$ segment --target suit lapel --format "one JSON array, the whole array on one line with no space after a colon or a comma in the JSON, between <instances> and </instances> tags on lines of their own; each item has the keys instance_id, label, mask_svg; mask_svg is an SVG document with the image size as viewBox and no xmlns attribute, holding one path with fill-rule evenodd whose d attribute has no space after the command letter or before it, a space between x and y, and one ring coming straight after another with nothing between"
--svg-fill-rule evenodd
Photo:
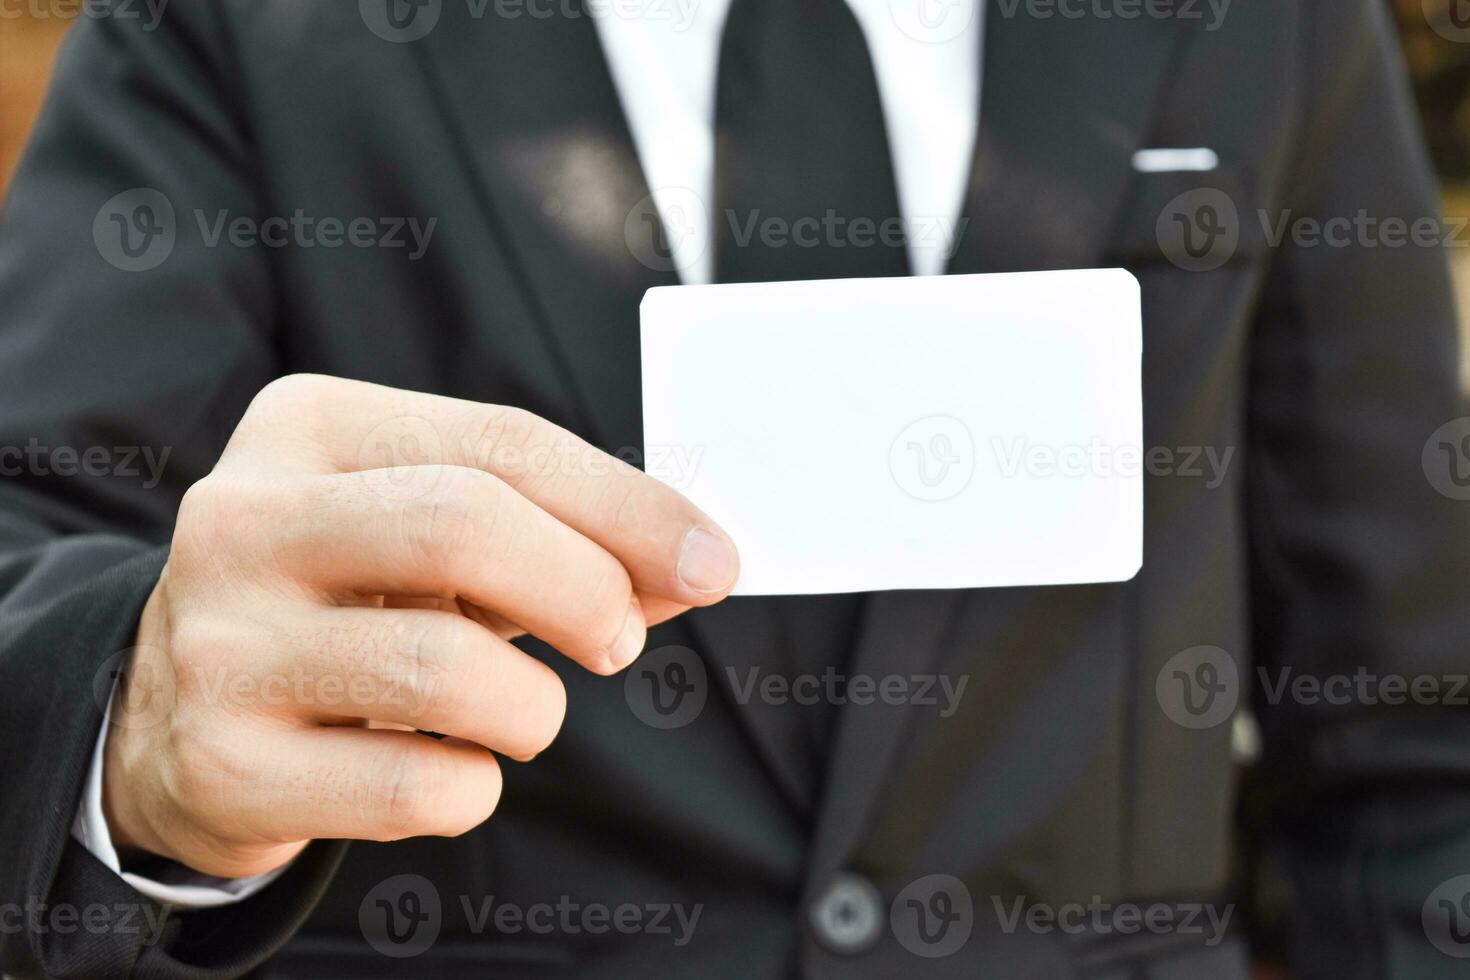
<instances>
[{"instance_id":1,"label":"suit lapel","mask_svg":"<svg viewBox=\"0 0 1470 980\"><path fill-rule=\"evenodd\" d=\"M441 21L420 44L423 72L464 152L485 218L503 240L578 411L578 433L610 451L642 446L639 304L648 287L678 284L641 166L591 17L584 12L548 18L472 17L470 4L444 4ZM744 674L753 666L769 669L780 623L767 603L746 598L719 610L693 611L682 619L698 652L711 662L711 675ZM777 714L737 703L731 708L787 798L810 805L811 790L798 786L785 757Z\"/></svg>"},{"instance_id":2,"label":"suit lapel","mask_svg":"<svg viewBox=\"0 0 1470 980\"><path fill-rule=\"evenodd\" d=\"M1049 270L1095 266L1100 260L1133 178L1132 154L1144 144L1165 71L1178 50L1179 22L1166 18L1110 19L1031 16L1021 0L990 0L986 27L980 126L965 208L967 222L948 270L957 273Z\"/></svg>"},{"instance_id":3,"label":"suit lapel","mask_svg":"<svg viewBox=\"0 0 1470 980\"><path fill-rule=\"evenodd\" d=\"M638 310L645 289L678 282L670 264L661 265L651 247L661 241L644 176L591 18L580 10L555 18L474 16L472 4L444 4L441 22L418 46L425 75L473 174L478 203L503 241L571 396L578 405L580 434L610 451L642 446Z\"/></svg>"},{"instance_id":4,"label":"suit lapel","mask_svg":"<svg viewBox=\"0 0 1470 980\"><path fill-rule=\"evenodd\" d=\"M981 111L977 145L964 213L968 220L948 268L952 274L1094 267L1103 260L1113 226L1130 193L1133 153L1143 146L1162 81L1176 50L1177 24L1144 18L1134 21L1032 17L1014 0L991 0L986 27ZM813 887L845 862L873 823L917 706L851 705L842 713L814 844ZM941 663L963 663L945 655L954 641L945 633L972 592L896 592L872 595L850 673L874 676L934 673Z\"/></svg>"}]
</instances>

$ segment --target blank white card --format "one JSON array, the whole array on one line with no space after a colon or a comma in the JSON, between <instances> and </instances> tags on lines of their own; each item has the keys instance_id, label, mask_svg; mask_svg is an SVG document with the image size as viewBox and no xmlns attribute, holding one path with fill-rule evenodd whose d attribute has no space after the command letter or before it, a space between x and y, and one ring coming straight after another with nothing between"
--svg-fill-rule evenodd
<instances>
[{"instance_id":1,"label":"blank white card","mask_svg":"<svg viewBox=\"0 0 1470 980\"><path fill-rule=\"evenodd\" d=\"M729 532L740 550L742 570L736 593L754 595L1069 584L1128 580L1141 568L1143 495L1140 298L1137 281L1123 269L1035 273L660 287L647 291L641 309L644 436L648 472L681 491Z\"/></svg>"}]
</instances>

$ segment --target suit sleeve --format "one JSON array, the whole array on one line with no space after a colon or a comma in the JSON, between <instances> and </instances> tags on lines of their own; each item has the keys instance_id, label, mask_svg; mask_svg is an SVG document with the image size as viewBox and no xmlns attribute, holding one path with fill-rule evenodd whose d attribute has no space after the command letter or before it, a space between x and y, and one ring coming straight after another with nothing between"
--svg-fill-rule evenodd
<instances>
[{"instance_id":1,"label":"suit sleeve","mask_svg":"<svg viewBox=\"0 0 1470 980\"><path fill-rule=\"evenodd\" d=\"M48 101L0 215L0 664L0 910L0 973L23 977L238 976L283 943L307 916L333 872L344 844L316 843L260 895L228 909L169 914L135 891L70 837L114 669L125 662L143 604L164 565L175 513L183 491L210 469L252 395L282 370L276 346L276 297L269 257L219 241L214 248L195 229L195 213L255 216L263 206L254 178L249 128L232 87L240 76L210 3L170 4L156 26L144 19L80 18L63 49Z\"/></svg>"},{"instance_id":2,"label":"suit sleeve","mask_svg":"<svg viewBox=\"0 0 1470 980\"><path fill-rule=\"evenodd\" d=\"M1297 218L1353 220L1356 228L1313 245L1288 240L1276 250L1252 340L1247 453L1255 675L1254 706L1262 727L1261 797L1268 800L1265 852L1290 885L1289 949L1298 978L1389 978L1415 980L1462 976L1470 946L1470 878L1453 881L1470 870L1470 714L1464 680L1470 666L1470 496L1456 482L1470 478L1470 424L1461 392L1454 306L1444 247L1405 241L1399 226L1362 221L1438 219L1440 205L1385 6L1375 0L1302 4L1302 109L1284 207ZM1458 888L1451 903L1463 920L1453 932L1441 898Z\"/></svg>"}]
</instances>

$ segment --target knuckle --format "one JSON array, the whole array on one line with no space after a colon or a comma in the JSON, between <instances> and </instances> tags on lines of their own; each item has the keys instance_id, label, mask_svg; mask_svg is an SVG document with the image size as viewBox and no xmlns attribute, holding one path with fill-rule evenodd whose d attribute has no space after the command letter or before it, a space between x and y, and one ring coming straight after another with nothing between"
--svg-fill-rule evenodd
<instances>
[{"instance_id":1,"label":"knuckle","mask_svg":"<svg viewBox=\"0 0 1470 980\"><path fill-rule=\"evenodd\" d=\"M210 801L229 800L232 794L242 792L248 774L236 751L237 740L218 731L209 712L180 711L170 720L162 779L169 797L183 808L198 808Z\"/></svg>"},{"instance_id":2,"label":"knuckle","mask_svg":"<svg viewBox=\"0 0 1470 980\"><path fill-rule=\"evenodd\" d=\"M459 567L463 561L475 559L477 545L482 545L496 533L499 516L501 494L495 492L494 479L476 470L460 470L421 501L401 511L402 531L409 553L415 560L429 564Z\"/></svg>"},{"instance_id":3,"label":"knuckle","mask_svg":"<svg viewBox=\"0 0 1470 980\"><path fill-rule=\"evenodd\" d=\"M422 833L426 821L433 812L433 766L415 754L405 751L394 751L379 767L371 788L372 799L371 808L377 815L377 821L386 839L398 839Z\"/></svg>"},{"instance_id":4,"label":"knuckle","mask_svg":"<svg viewBox=\"0 0 1470 980\"><path fill-rule=\"evenodd\" d=\"M391 627L388 638L380 644L373 667L375 674L385 686L385 694L391 694L416 715L431 706L451 711L460 700L461 685L454 683L454 665L457 660L461 631L453 617L445 613L444 618L402 617Z\"/></svg>"},{"instance_id":5,"label":"knuckle","mask_svg":"<svg viewBox=\"0 0 1470 980\"><path fill-rule=\"evenodd\" d=\"M227 459L242 451L248 456L252 447L257 449L277 444L283 432L313 431L321 417L323 407L328 405L348 387L360 383L325 375L301 373L282 376L266 384L251 401L235 430L225 453Z\"/></svg>"},{"instance_id":6,"label":"knuckle","mask_svg":"<svg viewBox=\"0 0 1470 980\"><path fill-rule=\"evenodd\" d=\"M467 424L462 445L467 465L500 473L509 481L521 476L521 469L516 464L542 424L540 419L532 413L516 407L495 405L475 413Z\"/></svg>"},{"instance_id":7,"label":"knuckle","mask_svg":"<svg viewBox=\"0 0 1470 980\"><path fill-rule=\"evenodd\" d=\"M214 779L197 753L193 751L195 741L190 737L177 732L177 726L172 726L169 734L168 745L169 751L165 754L161 771L161 780L168 798L180 806L188 806L189 802L211 798Z\"/></svg>"},{"instance_id":8,"label":"knuckle","mask_svg":"<svg viewBox=\"0 0 1470 980\"><path fill-rule=\"evenodd\" d=\"M209 553L209 537L219 524L222 505L219 481L206 477L188 488L181 499L176 518L173 546L170 553L170 560L187 559L191 554L191 548L196 547L205 554Z\"/></svg>"},{"instance_id":9,"label":"knuckle","mask_svg":"<svg viewBox=\"0 0 1470 980\"><path fill-rule=\"evenodd\" d=\"M208 617L199 615L187 615L180 618L173 626L169 644L169 649L181 700L193 700L199 693L198 679L202 669L201 665L213 662L219 650L218 643L221 635ZM178 671L178 665L193 665L197 669Z\"/></svg>"},{"instance_id":10,"label":"knuckle","mask_svg":"<svg viewBox=\"0 0 1470 980\"><path fill-rule=\"evenodd\" d=\"M247 409L247 417L269 416L274 417L280 412L291 412L314 405L321 399L329 396L334 385L342 382L329 376L306 373L296 373L282 376L271 381L259 391Z\"/></svg>"},{"instance_id":11,"label":"knuckle","mask_svg":"<svg viewBox=\"0 0 1470 980\"><path fill-rule=\"evenodd\" d=\"M272 493L250 480L223 476L215 473L193 484L184 494L177 514L171 559L178 556L184 568L194 568L196 562L217 561L221 555L235 552L258 531L280 525L280 494Z\"/></svg>"},{"instance_id":12,"label":"knuckle","mask_svg":"<svg viewBox=\"0 0 1470 980\"><path fill-rule=\"evenodd\" d=\"M197 704L211 709L230 706L235 679L251 668L248 653L254 645L245 635L245 630L219 622L216 616L208 613L195 613L179 617L173 627L168 646L168 663L163 667L170 671L180 705ZM245 651L247 656L235 656L235 651Z\"/></svg>"}]
</instances>

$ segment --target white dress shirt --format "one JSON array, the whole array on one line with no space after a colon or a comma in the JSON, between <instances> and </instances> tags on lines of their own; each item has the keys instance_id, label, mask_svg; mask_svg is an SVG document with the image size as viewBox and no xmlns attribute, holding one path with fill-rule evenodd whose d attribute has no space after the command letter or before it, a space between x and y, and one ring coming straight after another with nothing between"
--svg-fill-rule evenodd
<instances>
[{"instance_id":1,"label":"white dress shirt","mask_svg":"<svg viewBox=\"0 0 1470 980\"><path fill-rule=\"evenodd\" d=\"M911 268L919 275L941 274L951 244L968 178L978 119L983 5L982 0L847 0L861 26L873 62L892 154L899 203L905 221ZM684 283L708 283L712 277L713 185L715 96L720 38L731 0L698 0L683 14L676 0L640 0L629 9L613 3L595 22L647 181L666 229L675 265Z\"/></svg>"},{"instance_id":2,"label":"white dress shirt","mask_svg":"<svg viewBox=\"0 0 1470 980\"><path fill-rule=\"evenodd\" d=\"M847 0L863 30L874 66L885 119L912 269L919 275L941 274L955 235L969 173L979 113L984 0ZM706 283L712 279L712 256L715 86L721 32L731 0L588 0L586 7L594 21L653 199L666 226L676 268L685 283ZM215 879L180 868L178 880L160 881L122 872L102 811L103 738L99 738L73 834L92 854L146 896L182 908L213 906L242 900L268 884L282 870L246 879Z\"/></svg>"}]
</instances>

